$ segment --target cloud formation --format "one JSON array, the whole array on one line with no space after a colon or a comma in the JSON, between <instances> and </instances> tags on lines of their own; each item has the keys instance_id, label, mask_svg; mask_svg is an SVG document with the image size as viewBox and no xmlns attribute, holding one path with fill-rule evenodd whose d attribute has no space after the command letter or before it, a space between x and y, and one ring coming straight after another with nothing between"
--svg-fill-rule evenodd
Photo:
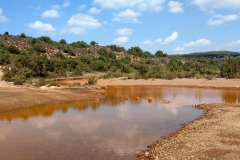
<instances>
[{"instance_id":1,"label":"cloud formation","mask_svg":"<svg viewBox=\"0 0 240 160\"><path fill-rule=\"evenodd\" d=\"M44 11L42 14L42 17L45 18L56 18L60 16L57 10L53 9L49 9L51 10Z\"/></svg>"},{"instance_id":2,"label":"cloud formation","mask_svg":"<svg viewBox=\"0 0 240 160\"><path fill-rule=\"evenodd\" d=\"M226 16L219 14L217 14L212 17L213 18L208 19L207 24L211 26L223 24L227 22L236 20L240 18L240 15L235 14L231 15L224 15Z\"/></svg>"},{"instance_id":3,"label":"cloud formation","mask_svg":"<svg viewBox=\"0 0 240 160\"><path fill-rule=\"evenodd\" d=\"M178 32L174 31L176 32L174 32L161 43L161 44L166 45L174 42L178 37Z\"/></svg>"},{"instance_id":4,"label":"cloud formation","mask_svg":"<svg viewBox=\"0 0 240 160\"><path fill-rule=\"evenodd\" d=\"M113 40L114 45L115 44L120 44L125 43L129 41L129 38L127 37L119 37Z\"/></svg>"},{"instance_id":5,"label":"cloud formation","mask_svg":"<svg viewBox=\"0 0 240 160\"><path fill-rule=\"evenodd\" d=\"M67 21L68 25L72 26L76 26L88 29L97 29L101 27L102 26L100 22L98 20L91 16L86 14L78 13L80 14L76 14L74 15Z\"/></svg>"},{"instance_id":6,"label":"cloud formation","mask_svg":"<svg viewBox=\"0 0 240 160\"><path fill-rule=\"evenodd\" d=\"M98 14L102 11L101 10L94 7L93 7L89 9L88 13L91 14Z\"/></svg>"},{"instance_id":7,"label":"cloud formation","mask_svg":"<svg viewBox=\"0 0 240 160\"><path fill-rule=\"evenodd\" d=\"M211 41L206 39L200 39L194 42L186 43L185 42L184 47L194 47L207 46L211 45Z\"/></svg>"},{"instance_id":8,"label":"cloud formation","mask_svg":"<svg viewBox=\"0 0 240 160\"><path fill-rule=\"evenodd\" d=\"M169 12L174 13L179 13L183 12L182 4L183 6L183 4L177 1L169 1L168 6L169 8Z\"/></svg>"},{"instance_id":9,"label":"cloud formation","mask_svg":"<svg viewBox=\"0 0 240 160\"><path fill-rule=\"evenodd\" d=\"M71 1L67 0L62 4L62 7L66 7L70 6L70 2Z\"/></svg>"},{"instance_id":10,"label":"cloud formation","mask_svg":"<svg viewBox=\"0 0 240 160\"><path fill-rule=\"evenodd\" d=\"M216 9L227 8L235 9L240 8L240 1L238 0L191 0L191 2L190 3L197 6L202 10Z\"/></svg>"},{"instance_id":11,"label":"cloud formation","mask_svg":"<svg viewBox=\"0 0 240 160\"><path fill-rule=\"evenodd\" d=\"M3 12L1 8L0 9L0 24L1 22L5 22L9 21L3 14Z\"/></svg>"},{"instance_id":12,"label":"cloud formation","mask_svg":"<svg viewBox=\"0 0 240 160\"><path fill-rule=\"evenodd\" d=\"M122 36L130 36L133 32L133 30L128 28L122 28L124 29L120 29L116 30L116 33Z\"/></svg>"},{"instance_id":13,"label":"cloud formation","mask_svg":"<svg viewBox=\"0 0 240 160\"><path fill-rule=\"evenodd\" d=\"M126 0L94 0L93 3L93 5L97 5L103 8L116 10L127 9L132 9L140 11L151 11L158 12L162 10L163 8L163 6L162 6L165 2L167 0L130 0L132 1Z\"/></svg>"},{"instance_id":14,"label":"cloud formation","mask_svg":"<svg viewBox=\"0 0 240 160\"><path fill-rule=\"evenodd\" d=\"M40 21L35 21L34 23L30 23L28 26L28 27L37 31L41 34L49 33L53 33L55 32L55 28L50 24L48 23L44 23Z\"/></svg>"},{"instance_id":15,"label":"cloud formation","mask_svg":"<svg viewBox=\"0 0 240 160\"><path fill-rule=\"evenodd\" d=\"M227 46L240 46L240 40L236 40L238 41L228 43Z\"/></svg>"},{"instance_id":16,"label":"cloud formation","mask_svg":"<svg viewBox=\"0 0 240 160\"><path fill-rule=\"evenodd\" d=\"M115 13L114 12L112 21L115 22L128 22L137 23L141 22L136 18L139 17L142 15L141 12L136 12L133 10L127 9L123 11L118 12L120 13Z\"/></svg>"},{"instance_id":17,"label":"cloud formation","mask_svg":"<svg viewBox=\"0 0 240 160\"><path fill-rule=\"evenodd\" d=\"M148 45L153 45L159 43L159 45L162 41L162 39L160 38L158 39L157 39L154 41L148 40L141 42L141 44Z\"/></svg>"},{"instance_id":18,"label":"cloud formation","mask_svg":"<svg viewBox=\"0 0 240 160\"><path fill-rule=\"evenodd\" d=\"M178 47L173 50L175 54L184 54L185 48L183 47Z\"/></svg>"}]
</instances>

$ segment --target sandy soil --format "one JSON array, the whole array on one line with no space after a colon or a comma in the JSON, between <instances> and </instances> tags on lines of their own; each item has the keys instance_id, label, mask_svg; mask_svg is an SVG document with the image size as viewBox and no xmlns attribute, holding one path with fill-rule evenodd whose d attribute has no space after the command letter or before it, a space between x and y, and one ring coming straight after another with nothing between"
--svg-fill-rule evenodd
<instances>
[{"instance_id":1,"label":"sandy soil","mask_svg":"<svg viewBox=\"0 0 240 160\"><path fill-rule=\"evenodd\" d=\"M127 80L129 79L124 80L124 78L115 78L113 79L102 79L98 80L98 85L104 86L111 85L153 85L179 87L192 87L197 88L195 87L204 88L208 88L231 89L235 89L240 90L240 79L227 79L219 78L211 80L201 79L178 79L168 80L158 79L154 79L142 80L144 79L134 80L133 79Z\"/></svg>"}]
</instances>

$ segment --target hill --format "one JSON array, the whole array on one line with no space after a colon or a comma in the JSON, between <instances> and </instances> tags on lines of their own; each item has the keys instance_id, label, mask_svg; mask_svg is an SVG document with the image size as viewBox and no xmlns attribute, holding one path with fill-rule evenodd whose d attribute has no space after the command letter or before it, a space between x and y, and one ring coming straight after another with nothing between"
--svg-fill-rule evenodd
<instances>
[{"instance_id":1,"label":"hill","mask_svg":"<svg viewBox=\"0 0 240 160\"><path fill-rule=\"evenodd\" d=\"M14 36L7 33L0 35L0 66L3 66L3 80L13 82L20 85L26 83L30 83L37 86L46 84L48 79L63 77L77 77L87 73L102 72L102 78L125 77L132 79L145 78L143 79L154 78L170 79L179 78L204 78L211 79L215 77L227 77L229 78L240 77L240 59L229 59L224 62L211 60L211 56L228 55L238 56L240 54L226 51L218 52L213 52L195 53L179 56L169 56L160 50L158 50L154 56L149 51L144 51L138 46L132 47L127 50L124 48L116 45L100 46L94 40L89 44L83 41L79 41L68 44L63 38L58 42L51 40L51 38L44 36L36 38L26 36L23 34Z\"/></svg>"},{"instance_id":2,"label":"hill","mask_svg":"<svg viewBox=\"0 0 240 160\"><path fill-rule=\"evenodd\" d=\"M207 52L198 52L192 53L181 55L179 56L186 57L206 57L214 59L215 58L219 58L227 56L237 57L240 56L240 52L224 51L209 51Z\"/></svg>"}]
</instances>

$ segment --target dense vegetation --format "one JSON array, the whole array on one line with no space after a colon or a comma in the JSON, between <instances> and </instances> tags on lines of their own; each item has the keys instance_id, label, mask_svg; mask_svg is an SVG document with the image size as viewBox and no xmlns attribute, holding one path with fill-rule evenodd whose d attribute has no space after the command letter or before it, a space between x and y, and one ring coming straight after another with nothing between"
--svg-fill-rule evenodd
<instances>
[{"instance_id":1,"label":"dense vegetation","mask_svg":"<svg viewBox=\"0 0 240 160\"><path fill-rule=\"evenodd\" d=\"M31 83L34 81L38 80L38 84L45 84L45 79L51 78L73 76L79 76L85 73L97 72L101 72L105 73L103 78L119 77L124 76L130 79L146 78L144 79L153 78L171 79L176 78L204 78L211 79L215 77L236 78L240 78L240 58L235 58L231 56L232 52L224 52L224 55L229 57L224 61L215 61L209 58L209 54L222 55L215 52L204 53L208 56L201 56L204 54L197 53L189 55L169 56L160 50L156 51L154 55L147 51L143 51L139 46L132 47L127 50L123 47L112 45L103 47L99 46L97 42L93 41L88 44L83 41L79 41L68 44L63 38L58 42L53 41L48 37L44 37L34 38L28 37L23 33L19 35L20 41L29 38L29 43L30 47L26 49L19 49L19 47L6 43L6 41L9 37L9 33L0 36L5 37L0 40L0 65L4 66L3 71L4 73L3 80L10 81L20 85L26 82ZM48 54L46 48L56 47L57 51L53 55ZM118 53L125 53L122 57L117 56ZM95 79L91 79L91 84L95 83ZM86 54L81 54L81 51L86 51ZM233 52L236 56L239 53Z\"/></svg>"}]
</instances>

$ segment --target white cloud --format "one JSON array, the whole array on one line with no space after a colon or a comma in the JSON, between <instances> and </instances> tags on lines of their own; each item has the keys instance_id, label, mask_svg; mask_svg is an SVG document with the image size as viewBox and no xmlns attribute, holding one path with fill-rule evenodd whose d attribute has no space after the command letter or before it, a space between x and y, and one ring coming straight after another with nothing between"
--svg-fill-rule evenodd
<instances>
[{"instance_id":1,"label":"white cloud","mask_svg":"<svg viewBox=\"0 0 240 160\"><path fill-rule=\"evenodd\" d=\"M122 28L124 29L120 29L116 30L116 33L122 36L128 36L132 34L133 32L133 30L128 28Z\"/></svg>"},{"instance_id":2,"label":"white cloud","mask_svg":"<svg viewBox=\"0 0 240 160\"><path fill-rule=\"evenodd\" d=\"M70 2L71 1L67 0L62 4L63 7L67 7L70 6Z\"/></svg>"},{"instance_id":3,"label":"white cloud","mask_svg":"<svg viewBox=\"0 0 240 160\"><path fill-rule=\"evenodd\" d=\"M28 8L30 8L34 10L41 10L41 6L39 5L36 7L32 6L28 6Z\"/></svg>"},{"instance_id":4,"label":"white cloud","mask_svg":"<svg viewBox=\"0 0 240 160\"><path fill-rule=\"evenodd\" d=\"M183 47L178 47L173 50L175 54L184 54L185 48Z\"/></svg>"},{"instance_id":5,"label":"white cloud","mask_svg":"<svg viewBox=\"0 0 240 160\"><path fill-rule=\"evenodd\" d=\"M1 22L5 22L9 21L3 14L3 12L1 8L0 9L0 24Z\"/></svg>"},{"instance_id":6,"label":"white cloud","mask_svg":"<svg viewBox=\"0 0 240 160\"><path fill-rule=\"evenodd\" d=\"M78 8L78 10L81 10L86 8L86 4L82 4L84 5L80 5Z\"/></svg>"},{"instance_id":7,"label":"white cloud","mask_svg":"<svg viewBox=\"0 0 240 160\"><path fill-rule=\"evenodd\" d=\"M183 10L182 5L184 4L177 2L179 1L169 1L168 5L169 9L169 12L174 13L179 13L183 12Z\"/></svg>"},{"instance_id":8,"label":"white cloud","mask_svg":"<svg viewBox=\"0 0 240 160\"><path fill-rule=\"evenodd\" d=\"M133 10L127 9L123 11L120 11L120 12L116 14L116 13L113 14L113 18L112 21L117 22L128 22L137 23L141 22L136 18L142 15L141 12L136 12Z\"/></svg>"},{"instance_id":9,"label":"white cloud","mask_svg":"<svg viewBox=\"0 0 240 160\"><path fill-rule=\"evenodd\" d=\"M226 16L219 14L217 14L212 17L213 18L208 19L207 24L212 26L215 25L219 25L227 22L236 20L240 18L240 15L234 14L236 15L232 14L234 15L224 15Z\"/></svg>"},{"instance_id":10,"label":"white cloud","mask_svg":"<svg viewBox=\"0 0 240 160\"><path fill-rule=\"evenodd\" d=\"M45 18L56 18L60 16L57 10L53 9L49 9L51 10L44 11L42 14L42 17Z\"/></svg>"},{"instance_id":11,"label":"white cloud","mask_svg":"<svg viewBox=\"0 0 240 160\"><path fill-rule=\"evenodd\" d=\"M53 4L52 9L59 10L60 8L60 6L58 5L54 5Z\"/></svg>"},{"instance_id":12,"label":"white cloud","mask_svg":"<svg viewBox=\"0 0 240 160\"><path fill-rule=\"evenodd\" d=\"M98 20L91 16L86 14L82 14L80 13L78 14L73 15L68 21L67 20L68 25L81 27L81 28L92 29L97 29L101 27L101 23Z\"/></svg>"},{"instance_id":13,"label":"white cloud","mask_svg":"<svg viewBox=\"0 0 240 160\"><path fill-rule=\"evenodd\" d=\"M150 40L144 40L146 41L141 42L141 44L148 45L153 45L154 43Z\"/></svg>"},{"instance_id":14,"label":"white cloud","mask_svg":"<svg viewBox=\"0 0 240 160\"><path fill-rule=\"evenodd\" d=\"M88 13L91 14L98 14L102 11L101 10L94 7L93 7L89 9Z\"/></svg>"},{"instance_id":15,"label":"white cloud","mask_svg":"<svg viewBox=\"0 0 240 160\"><path fill-rule=\"evenodd\" d=\"M66 27L60 31L62 32L60 33L70 33L74 34L83 35L87 33L87 30L85 28L77 27Z\"/></svg>"},{"instance_id":16,"label":"white cloud","mask_svg":"<svg viewBox=\"0 0 240 160\"><path fill-rule=\"evenodd\" d=\"M236 40L238 41L232 42L227 44L227 46L240 46L240 40Z\"/></svg>"},{"instance_id":17,"label":"white cloud","mask_svg":"<svg viewBox=\"0 0 240 160\"><path fill-rule=\"evenodd\" d=\"M238 0L191 0L191 2L190 3L199 7L201 8L199 9L206 10L213 9L228 8L237 9L235 8L240 8L240 1Z\"/></svg>"},{"instance_id":18,"label":"white cloud","mask_svg":"<svg viewBox=\"0 0 240 160\"><path fill-rule=\"evenodd\" d=\"M184 44L184 47L196 47L203 46L207 46L211 45L211 41L206 39L201 39L197 40L197 41Z\"/></svg>"},{"instance_id":19,"label":"white cloud","mask_svg":"<svg viewBox=\"0 0 240 160\"><path fill-rule=\"evenodd\" d=\"M127 37L119 37L113 40L114 45L115 44L118 44L125 43L129 41L129 38Z\"/></svg>"},{"instance_id":20,"label":"white cloud","mask_svg":"<svg viewBox=\"0 0 240 160\"><path fill-rule=\"evenodd\" d=\"M163 6L162 6L165 2L165 0L129 0L131 1L127 0L94 0L93 3L94 5L98 5L102 7L103 8L118 10L123 9L132 9L142 11L151 11L158 12L163 9Z\"/></svg>"},{"instance_id":21,"label":"white cloud","mask_svg":"<svg viewBox=\"0 0 240 160\"><path fill-rule=\"evenodd\" d=\"M174 31L176 32L171 33L173 34L171 35L165 39L162 43L164 45L172 43L178 38L178 32Z\"/></svg>"},{"instance_id":22,"label":"white cloud","mask_svg":"<svg viewBox=\"0 0 240 160\"><path fill-rule=\"evenodd\" d=\"M148 45L154 45L155 44L163 42L162 41L162 39L160 38L158 39L157 39L154 41L148 40L141 42L141 44Z\"/></svg>"},{"instance_id":23,"label":"white cloud","mask_svg":"<svg viewBox=\"0 0 240 160\"><path fill-rule=\"evenodd\" d=\"M37 31L41 34L45 34L46 32L49 33L53 33L55 32L55 28L50 24L46 23L45 24L40 21L35 21L34 23L30 23L28 26L28 27Z\"/></svg>"}]
</instances>

